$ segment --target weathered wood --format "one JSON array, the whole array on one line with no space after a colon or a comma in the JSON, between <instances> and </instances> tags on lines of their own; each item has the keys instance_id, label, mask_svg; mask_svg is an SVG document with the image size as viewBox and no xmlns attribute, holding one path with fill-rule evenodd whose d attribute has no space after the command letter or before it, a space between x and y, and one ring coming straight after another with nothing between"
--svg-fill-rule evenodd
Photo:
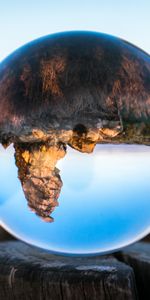
<instances>
[{"instance_id":1,"label":"weathered wood","mask_svg":"<svg viewBox=\"0 0 150 300\"><path fill-rule=\"evenodd\" d=\"M15 241L0 242L0 300L32 300L36 299L53 300L95 300L99 299L103 300L107 299L118 300L132 300L137 299L134 275L132 268L119 261L112 256L94 257L67 257L54 255L50 254L46 251L33 247L27 245L21 242Z\"/></svg>"},{"instance_id":2,"label":"weathered wood","mask_svg":"<svg viewBox=\"0 0 150 300\"><path fill-rule=\"evenodd\" d=\"M139 296L139 299L144 300L149 300L150 298L150 243L144 242L140 242L132 245L123 249L124 250L117 254L117 258L131 266L134 270L135 275L136 279L136 283Z\"/></svg>"}]
</instances>

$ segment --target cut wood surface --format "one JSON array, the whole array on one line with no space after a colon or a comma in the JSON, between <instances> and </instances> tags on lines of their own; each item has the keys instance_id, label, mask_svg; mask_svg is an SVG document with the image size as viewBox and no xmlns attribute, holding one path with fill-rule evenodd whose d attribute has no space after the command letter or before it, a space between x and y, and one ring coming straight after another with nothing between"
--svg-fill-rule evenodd
<instances>
[{"instance_id":1,"label":"cut wood surface","mask_svg":"<svg viewBox=\"0 0 150 300\"><path fill-rule=\"evenodd\" d=\"M0 243L0 300L25 300L29 299L44 300L94 300L101 299L124 300L137 299L135 283L134 273L131 267L119 261L112 256L80 257L67 257L49 254L48 252L34 247L29 246L19 241L5 241Z\"/></svg>"},{"instance_id":2,"label":"cut wood surface","mask_svg":"<svg viewBox=\"0 0 150 300\"><path fill-rule=\"evenodd\" d=\"M7 233L0 227L0 300L58 300L106 300L122 300L127 299L146 300L150 300L150 243L142 241L124 248L119 252L112 255L87 257L61 256L51 254L47 251L37 248L15 240L12 236ZM146 237L147 242L150 237Z\"/></svg>"}]
</instances>

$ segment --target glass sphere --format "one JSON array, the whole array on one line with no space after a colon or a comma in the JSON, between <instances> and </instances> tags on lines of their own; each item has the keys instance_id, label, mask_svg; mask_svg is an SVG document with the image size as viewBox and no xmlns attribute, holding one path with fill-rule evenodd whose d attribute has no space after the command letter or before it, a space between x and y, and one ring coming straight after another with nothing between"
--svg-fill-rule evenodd
<instances>
[{"instance_id":1,"label":"glass sphere","mask_svg":"<svg viewBox=\"0 0 150 300\"><path fill-rule=\"evenodd\" d=\"M56 253L88 255L112 252L139 239L150 232L150 188L149 181L150 159L150 55L128 42L116 37L101 33L84 31L72 31L53 34L36 40L20 48L6 58L0 65L0 142L6 149L0 148L0 219L1 225L17 237L29 243L49 250Z\"/></svg>"},{"instance_id":2,"label":"glass sphere","mask_svg":"<svg viewBox=\"0 0 150 300\"><path fill-rule=\"evenodd\" d=\"M81 153L69 147L67 149L67 154L64 159L59 161L57 165L60 168L63 185L59 199L59 205L52 214L54 218L54 223L48 223L45 222L29 210L19 179L17 177L17 169L13 158L14 152L12 145L5 151L1 146L0 151L0 163L1 167L0 180L1 191L0 194L0 213L1 225L13 235L26 242L51 251L55 253L70 254L78 254L83 255L107 253L118 249L131 243L143 237L150 232L150 186L149 182L150 158L150 149L148 146L136 145L110 145L97 145L93 153L89 154L85 153Z\"/></svg>"}]
</instances>

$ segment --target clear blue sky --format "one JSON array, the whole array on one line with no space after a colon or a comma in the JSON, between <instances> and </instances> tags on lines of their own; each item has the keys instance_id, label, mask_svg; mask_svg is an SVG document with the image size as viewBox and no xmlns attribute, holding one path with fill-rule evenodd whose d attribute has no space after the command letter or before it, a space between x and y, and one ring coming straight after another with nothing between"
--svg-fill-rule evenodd
<instances>
[{"instance_id":1,"label":"clear blue sky","mask_svg":"<svg viewBox=\"0 0 150 300\"><path fill-rule=\"evenodd\" d=\"M115 35L123 38L142 48L150 54L150 0L128 0L124 1L118 0L73 0L75 1L69 0L27 0L23 1L17 0L0 0L0 60L1 60L15 49L31 40L50 33L68 30L91 30L103 32Z\"/></svg>"}]
</instances>

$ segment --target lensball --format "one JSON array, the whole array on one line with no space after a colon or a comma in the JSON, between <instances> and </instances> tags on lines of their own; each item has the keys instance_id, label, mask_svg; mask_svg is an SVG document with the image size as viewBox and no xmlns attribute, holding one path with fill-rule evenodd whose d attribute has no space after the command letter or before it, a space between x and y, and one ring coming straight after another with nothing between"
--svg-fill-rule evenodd
<instances>
[{"instance_id":1,"label":"lensball","mask_svg":"<svg viewBox=\"0 0 150 300\"><path fill-rule=\"evenodd\" d=\"M84 31L74 31L54 34L36 40L18 49L3 61L0 66L0 163L1 167L0 182L0 224L7 230L20 239L30 244L44 248L55 253L78 255L92 255L113 252L143 237L150 232L150 189L149 185L150 149L150 56L139 48L119 38L100 33Z\"/></svg>"}]
</instances>

